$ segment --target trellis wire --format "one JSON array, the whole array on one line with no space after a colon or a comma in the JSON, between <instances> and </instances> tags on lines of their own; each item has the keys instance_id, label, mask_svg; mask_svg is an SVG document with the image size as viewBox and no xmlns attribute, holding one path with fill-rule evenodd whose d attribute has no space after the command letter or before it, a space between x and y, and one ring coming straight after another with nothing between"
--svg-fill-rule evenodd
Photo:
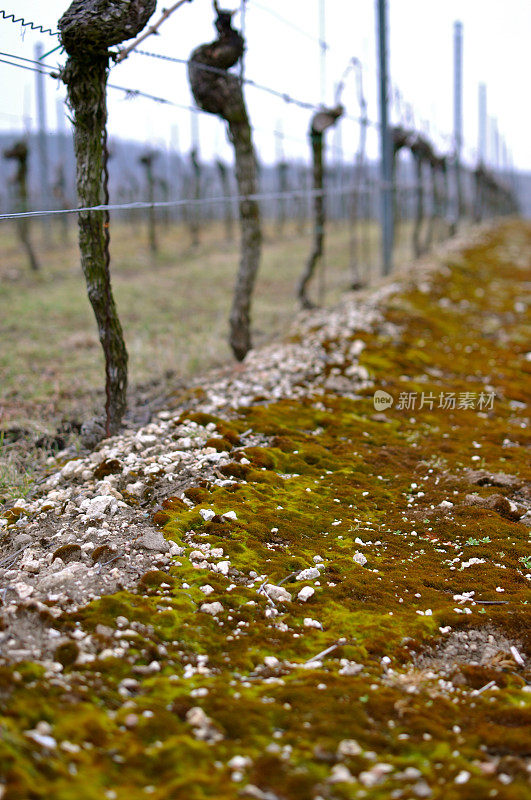
<instances>
[{"instance_id":1,"label":"trellis wire","mask_svg":"<svg viewBox=\"0 0 531 800\"><path fill-rule=\"evenodd\" d=\"M154 203L142 202L111 205L107 204L87 209L60 209L44 211L23 212L0 215L0 219L14 219L18 217L76 213L82 210L98 210L103 211L125 209L192 205L221 202L230 199L243 199L239 198L218 197L199 200L158 201ZM0 58L0 63L46 75L58 80L60 67L52 67L41 60L37 61L13 54L0 52L2 56L26 63L14 63ZM242 82L251 87L277 97L287 104L293 104L307 110L320 110L322 106L292 96L286 93L243 77L243 68L240 75ZM125 93L127 98L141 97L162 104L168 105L195 113L205 113L196 107L183 104L139 90L108 83L109 88ZM52 29L0 9L0 15L5 20L37 32L59 38L59 32ZM358 89L361 114L358 118L347 114L342 117L362 125L362 133L369 126L378 128L380 124L367 118L366 103L361 86L361 76ZM293 198L297 196L311 197L315 192L293 190L289 192L254 195L255 199L268 199ZM341 191L336 190L334 194L348 194L352 197L367 193L384 184L380 181L371 181L371 188L365 187L363 192L359 184ZM137 54L185 65L189 60L142 50L134 50ZM296 25L256 2L253 7L269 12L280 21L315 41L320 40L306 33ZM393 87L394 100L400 108L404 101L400 91L397 87ZM247 0L241 0L241 11L243 19ZM446 142L450 137L439 131L435 132ZM201 65L203 69L224 72L213 67ZM56 47L45 55L49 55L60 48ZM352 62L358 62L361 71L361 65L356 58ZM402 190L408 192L408 186ZM408 102L407 107L412 108Z\"/></svg>"},{"instance_id":2,"label":"trellis wire","mask_svg":"<svg viewBox=\"0 0 531 800\"><path fill-rule=\"evenodd\" d=\"M306 110L317 111L322 110L322 104L314 103L294 97L288 93L260 83L251 78L244 77L242 81L246 86L265 92L282 100L286 103L297 106ZM136 49L134 54L161 60L186 66L188 63L188 59L180 57L157 53L150 51ZM225 70L213 66L201 64L196 64L197 68L207 71L219 74L226 74ZM343 118L360 123L365 120L361 118L346 114ZM379 123L373 120L366 119L367 124L378 129Z\"/></svg>"},{"instance_id":3,"label":"trellis wire","mask_svg":"<svg viewBox=\"0 0 531 800\"><path fill-rule=\"evenodd\" d=\"M18 219L28 217L37 217L49 215L72 214L90 211L109 211L154 208L164 208L195 205L204 205L220 203L228 200L235 201L254 200L259 201L271 199L287 199L301 196L306 198L321 195L325 196L329 193L330 189L316 190L294 190L287 192L271 192L248 195L223 195L210 198L192 199L184 199L165 201L135 201L130 203L110 204L103 204L95 206L64 209L37 210L25 212L4 213L0 214L0 220ZM381 185L381 181L373 181L370 187L362 187L350 186L334 192L336 194L349 194L354 192L369 193L376 187ZM407 188L414 189L414 185Z\"/></svg>"},{"instance_id":4,"label":"trellis wire","mask_svg":"<svg viewBox=\"0 0 531 800\"><path fill-rule=\"evenodd\" d=\"M301 35L316 43L320 43L319 37L313 35L304 30L294 23L286 19L274 11L254 1L251 8L255 8L268 13L271 16L297 32ZM327 48L330 48L330 43L325 42Z\"/></svg>"},{"instance_id":5,"label":"trellis wire","mask_svg":"<svg viewBox=\"0 0 531 800\"><path fill-rule=\"evenodd\" d=\"M52 69L51 65L44 64L41 60L36 60L21 56L15 54L7 53L0 51L0 55L5 57L27 62L33 65L44 67L48 69ZM12 66L17 66L16 64Z\"/></svg>"},{"instance_id":6,"label":"trellis wire","mask_svg":"<svg viewBox=\"0 0 531 800\"><path fill-rule=\"evenodd\" d=\"M252 79L244 78L242 70L241 78L243 82L257 89L268 92L280 98L285 102L297 105L308 110L318 110L320 106L300 100L273 88L259 84ZM4 20L17 24L34 32L38 32L53 37L60 37L60 33L23 17L18 17L13 13L0 9L0 15ZM319 38L300 28L297 24L290 21L260 3L254 2L251 7L266 12L279 21L314 42L320 42ZM136 90L112 85L111 88L123 91L131 96L142 96L162 104L168 104L176 107L201 113L199 109L181 104ZM186 64L187 60L135 49L136 53L152 57ZM404 103L404 98L397 86L393 85L392 90L393 99L399 110L399 116ZM356 118L349 115L343 115L346 119L377 128L379 123L362 117ZM39 61L35 61L15 55L3 53L4 56L21 60L49 69L56 69ZM436 133L443 141L448 142L452 137L436 128ZM241 13L244 18L248 0L241 0ZM27 69L32 69L0 59L0 63ZM409 114L413 114L413 106L409 103L404 104ZM327 49L332 48L329 42L323 42ZM47 53L43 57L49 55L59 48L57 47ZM202 65L203 69L215 69L215 68ZM477 154L473 151L473 158ZM59 77L54 74L50 77ZM45 72L41 74L51 74Z\"/></svg>"},{"instance_id":7,"label":"trellis wire","mask_svg":"<svg viewBox=\"0 0 531 800\"><path fill-rule=\"evenodd\" d=\"M33 31L39 32L43 34L47 34L51 36L59 36L59 31L52 31L51 28L45 28L41 25L25 19L21 17L16 18L15 14L6 12L6 11L0 9L0 14L4 20L12 22L16 24L21 24L22 27L26 28L26 27Z\"/></svg>"},{"instance_id":8,"label":"trellis wire","mask_svg":"<svg viewBox=\"0 0 531 800\"><path fill-rule=\"evenodd\" d=\"M2 63L20 68L37 73L39 73L47 76L52 77L50 73L32 66L28 66L24 64L18 64L8 61L4 59L0 58L0 63Z\"/></svg>"},{"instance_id":9,"label":"trellis wire","mask_svg":"<svg viewBox=\"0 0 531 800\"><path fill-rule=\"evenodd\" d=\"M319 111L323 105L313 103L294 97L289 94L257 82L249 78L244 78L243 83L253 88L267 93L280 99L287 104L295 105L306 110ZM161 104L165 104L202 114L207 113L198 108L183 104L136 89L111 84L107 84L109 88L122 91L132 97L138 96L150 99ZM47 73L41 69L11 62L0 59L1 63L41 73L56 79L60 77L56 72L61 67L54 67L41 61L37 61L12 54L4 53L7 57L25 61L52 71ZM187 59L164 55L142 50L135 50L134 53L184 65L188 63ZM378 122L346 114L342 117L358 123L364 123L375 128L380 127ZM226 71L207 65L200 64L197 68L224 74Z\"/></svg>"},{"instance_id":10,"label":"trellis wire","mask_svg":"<svg viewBox=\"0 0 531 800\"><path fill-rule=\"evenodd\" d=\"M108 83L108 88L122 92L126 95L126 99L144 98L162 105L167 105L197 114L204 114L205 112L195 106L180 103L140 90ZM15 58L33 65L41 66L52 71L52 73L44 72L40 69L36 69L19 64L11 63L0 58L0 63L5 63L9 65L26 69L55 77L54 73L58 68L32 59L0 51L0 56L4 55L10 58ZM139 50L135 50L136 53L182 64L187 64L186 60ZM359 118L355 118L347 116L345 117L363 126L371 124L364 111L365 106L361 104L362 112ZM301 144L306 144L306 140L301 137L296 137L283 133L284 138ZM270 133L269 129L254 126L255 132ZM205 69L222 72L216 68L203 65ZM290 98L289 102L299 104L305 102ZM335 152L336 148L332 143L327 146ZM312 109L318 109L320 106L312 106ZM260 87L266 90L268 87Z\"/></svg>"},{"instance_id":11,"label":"trellis wire","mask_svg":"<svg viewBox=\"0 0 531 800\"><path fill-rule=\"evenodd\" d=\"M200 204L210 204L238 198L221 197L196 200L158 201L154 204L140 201L135 203L108 205L104 205L85 210L112 210L159 207L175 207ZM124 92L129 98L142 97L160 103L197 113L204 113L198 108L182 104L139 90L108 83L109 88ZM0 62L50 76L56 79L60 76L56 73L57 68L42 62L7 53L0 53L10 58L14 58L25 63L15 63L1 59ZM83 209L56 209L44 211L22 212L0 215L0 219L13 219L30 216L77 213ZM310 198L315 192L293 190L283 193L268 193L252 196L257 199L274 199L302 197ZM249 79L245 81L250 85L272 93L287 102L293 102L304 108L321 108L281 93L274 89L257 84ZM367 194L384 185L381 181L371 181L370 189L367 187L362 191L360 186L346 188L345 190L335 190L334 194L347 194L354 198ZM345 115L360 124L363 132L368 125L375 124L368 120L366 113L366 103L360 81L358 88L358 100L360 105L361 115L356 118ZM180 63L187 63L182 59L142 51L138 53ZM357 62L354 58L352 63Z\"/></svg>"}]
</instances>

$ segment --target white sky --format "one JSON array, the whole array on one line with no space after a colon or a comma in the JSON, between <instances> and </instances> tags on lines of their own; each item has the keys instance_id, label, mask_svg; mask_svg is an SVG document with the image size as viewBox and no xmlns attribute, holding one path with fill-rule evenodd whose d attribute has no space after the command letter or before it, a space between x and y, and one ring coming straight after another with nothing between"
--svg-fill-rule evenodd
<instances>
[{"instance_id":1,"label":"white sky","mask_svg":"<svg viewBox=\"0 0 531 800\"><path fill-rule=\"evenodd\" d=\"M531 170L531 117L528 86L531 75L531 0L394 0L389 0L391 80L412 107L417 126L425 129L442 152L450 147L453 118L452 36L454 20L461 20L464 27L464 126L465 156L474 160L477 143L477 98L479 81L487 85L488 113L496 119L517 168ZM247 0L245 22L247 49L244 74L255 81L316 104L322 100L319 49L319 0ZM363 61L365 89L371 119L377 121L375 0L325 0L325 40L330 44L326 58L326 103L333 103L335 86L352 55ZM191 113L143 99L124 100L122 94L109 89L109 134L165 147L178 146L183 152L191 146ZM311 113L249 86L247 98L261 160L272 161L279 146L278 130L282 131L284 155L308 159L307 131ZM151 36L143 45L145 50L186 58L196 45L214 39L212 0L192 0L165 22L158 37ZM191 103L184 66L132 54L124 63L112 69L109 82L155 94L186 105ZM0 130L21 129L23 117L29 129L35 129L34 73L0 63L1 102L0 107ZM56 30L57 20L69 4L67 0L0 0L0 8ZM58 40L22 29L20 25L0 20L0 50L33 59L34 45L41 40L46 53ZM232 158L221 121L203 113L198 118L202 158ZM358 124L345 119L334 134L332 156L351 158L357 148ZM46 78L48 128L58 128L58 105L65 94L63 85ZM342 100L350 115L359 115L353 76L347 83ZM377 137L373 130L368 141L369 155L377 155ZM45 60L54 66L65 58L56 52ZM240 8L240 0L226 0L221 6ZM167 3L159 3L152 20L157 18ZM490 162L495 156L490 140ZM393 120L399 121L396 108Z\"/></svg>"}]
</instances>

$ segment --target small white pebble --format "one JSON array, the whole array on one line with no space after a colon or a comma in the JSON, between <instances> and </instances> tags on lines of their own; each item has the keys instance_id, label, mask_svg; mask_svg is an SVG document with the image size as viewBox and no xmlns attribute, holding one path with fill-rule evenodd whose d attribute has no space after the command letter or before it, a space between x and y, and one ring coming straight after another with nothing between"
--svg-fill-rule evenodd
<instances>
[{"instance_id":1,"label":"small white pebble","mask_svg":"<svg viewBox=\"0 0 531 800\"><path fill-rule=\"evenodd\" d=\"M315 567L310 567L312 568L305 569L301 571L296 575L295 580L313 580L320 577L319 569Z\"/></svg>"},{"instance_id":2,"label":"small white pebble","mask_svg":"<svg viewBox=\"0 0 531 800\"><path fill-rule=\"evenodd\" d=\"M322 624L318 621L314 619L307 617L305 618L304 619L304 626L307 627L319 629L323 630L322 629Z\"/></svg>"},{"instance_id":3,"label":"small white pebble","mask_svg":"<svg viewBox=\"0 0 531 800\"><path fill-rule=\"evenodd\" d=\"M333 766L330 777L328 779L328 783L354 783L354 778L349 769L343 765L337 764Z\"/></svg>"},{"instance_id":4,"label":"small white pebble","mask_svg":"<svg viewBox=\"0 0 531 800\"><path fill-rule=\"evenodd\" d=\"M223 612L223 605L218 601L210 603L203 603L200 607L200 611L214 616L218 614Z\"/></svg>"},{"instance_id":5,"label":"small white pebble","mask_svg":"<svg viewBox=\"0 0 531 800\"><path fill-rule=\"evenodd\" d=\"M345 739L340 742L338 746L337 751L338 756L356 756L362 754L362 748L356 740L350 739Z\"/></svg>"},{"instance_id":6,"label":"small white pebble","mask_svg":"<svg viewBox=\"0 0 531 800\"><path fill-rule=\"evenodd\" d=\"M314 588L309 586L305 586L298 592L297 597L301 602L305 602L311 597L312 597L315 592Z\"/></svg>"},{"instance_id":7,"label":"small white pebble","mask_svg":"<svg viewBox=\"0 0 531 800\"><path fill-rule=\"evenodd\" d=\"M245 756L236 755L228 762L227 766L234 770L240 770L245 768L252 763L250 758Z\"/></svg>"}]
</instances>

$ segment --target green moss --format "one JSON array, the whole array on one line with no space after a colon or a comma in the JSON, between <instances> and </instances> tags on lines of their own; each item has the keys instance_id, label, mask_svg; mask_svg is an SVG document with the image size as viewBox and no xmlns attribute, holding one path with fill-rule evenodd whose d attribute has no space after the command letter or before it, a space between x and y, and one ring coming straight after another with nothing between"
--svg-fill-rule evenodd
<instances>
[{"instance_id":1,"label":"green moss","mask_svg":"<svg viewBox=\"0 0 531 800\"><path fill-rule=\"evenodd\" d=\"M55 650L53 659L63 665L63 667L70 666L75 663L79 655L79 646L74 641L62 642Z\"/></svg>"},{"instance_id":2,"label":"green moss","mask_svg":"<svg viewBox=\"0 0 531 800\"><path fill-rule=\"evenodd\" d=\"M109 475L114 474L121 473L122 469L122 464L116 459L107 459L102 461L94 471L94 479L99 480Z\"/></svg>"},{"instance_id":3,"label":"green moss","mask_svg":"<svg viewBox=\"0 0 531 800\"><path fill-rule=\"evenodd\" d=\"M164 527L164 525L170 521L171 517L167 511L159 509L153 514L151 518L153 523L154 524L160 527Z\"/></svg>"},{"instance_id":4,"label":"green moss","mask_svg":"<svg viewBox=\"0 0 531 800\"><path fill-rule=\"evenodd\" d=\"M163 583L168 583L172 584L174 582L172 577L170 577L167 573L160 570L150 570L142 575L140 582L145 588L154 587L159 587Z\"/></svg>"},{"instance_id":5,"label":"green moss","mask_svg":"<svg viewBox=\"0 0 531 800\"><path fill-rule=\"evenodd\" d=\"M104 563L108 561L116 555L115 550L108 545L102 545L95 548L92 553L92 560L94 564L99 563Z\"/></svg>"},{"instance_id":6,"label":"green moss","mask_svg":"<svg viewBox=\"0 0 531 800\"><path fill-rule=\"evenodd\" d=\"M220 452L224 452L232 450L232 443L228 439L221 437L212 437L206 440L205 446L209 447L213 447L216 451Z\"/></svg>"},{"instance_id":7,"label":"green moss","mask_svg":"<svg viewBox=\"0 0 531 800\"><path fill-rule=\"evenodd\" d=\"M188 507L181 498L172 496L171 496L162 501L162 508L166 510L177 511L184 511L188 510Z\"/></svg>"},{"instance_id":8,"label":"green moss","mask_svg":"<svg viewBox=\"0 0 531 800\"><path fill-rule=\"evenodd\" d=\"M362 359L377 385L398 398L400 392L478 392L491 383L498 393L494 407L485 413L462 409L418 408L408 413L395 405L376 417L370 389L356 400L329 394L255 405L237 412L229 422L208 414L184 414L180 420L216 426L215 448L237 443L244 430L272 437L268 446L243 448L221 472L244 482L228 486L199 485L185 491L195 508L174 497L152 510L167 537L182 545L221 547L235 572L229 576L194 567L183 557L167 572L146 572L135 590L101 598L54 622L65 631L79 624L97 643L96 661L67 666L68 686L28 664L0 670L0 690L5 706L0 739L0 761L13 797L99 798L112 789L119 799L152 797L233 800L247 781L288 800L313 797L377 799L416 796L414 780L403 776L407 767L418 769L437 799L486 798L494 787L507 800L524 800L528 788L521 762L526 752L529 693L521 691L526 677L509 652L490 664L450 666L441 685L438 673L416 665L420 653L436 652L447 636L439 629L500 631L525 651L530 647L526 526L504 514L506 505L470 506L464 497L475 490L484 499L506 490L467 484L464 469L480 465L470 457L478 453L484 469L524 476L527 465L521 409L510 402L520 397L524 345L514 304L528 275L522 267L511 268L511 281L500 280L500 251L524 229L508 227L466 254L450 273L434 277L429 293L412 289L394 297L385 315L399 332L391 338L365 332ZM327 783L338 743L355 738L363 752L343 759L354 776L382 761L393 769L374 785ZM42 720L49 722L58 742L67 739L78 751L57 748L45 753L24 734ZM186 713L200 705L223 738L210 743L195 737ZM118 615L128 619L122 656L112 657L97 625L115 628ZM295 597L306 581L296 578L301 570L315 565L314 556L325 560L313 596L304 604ZM291 603L276 603L277 616L265 616L271 607L259 589L264 582L281 583L292 595ZM236 754L250 757L241 782L233 781L226 762ZM502 759L494 768L512 777L506 786L479 766L492 758ZM504 605L461 604L453 597L474 590L477 601L507 601ZM221 602L224 610L215 618L199 610L204 600ZM330 646L335 648L310 670L300 665ZM212 508L217 516L205 523L197 506ZM461 769L471 773L466 785L454 782ZM275 655L281 662L277 667L265 666L264 658ZM352 561L356 550L368 558L365 566ZM305 627L307 617L320 621L322 629ZM200 587L208 582L214 590L206 599ZM493 680L500 689L476 693ZM361 671L351 670L343 659L363 665ZM236 510L237 520L223 518L226 510Z\"/></svg>"},{"instance_id":9,"label":"green moss","mask_svg":"<svg viewBox=\"0 0 531 800\"><path fill-rule=\"evenodd\" d=\"M80 545L72 543L60 547L54 551L53 555L53 559L59 558L63 560L65 563L71 561L80 560L82 552Z\"/></svg>"}]
</instances>

